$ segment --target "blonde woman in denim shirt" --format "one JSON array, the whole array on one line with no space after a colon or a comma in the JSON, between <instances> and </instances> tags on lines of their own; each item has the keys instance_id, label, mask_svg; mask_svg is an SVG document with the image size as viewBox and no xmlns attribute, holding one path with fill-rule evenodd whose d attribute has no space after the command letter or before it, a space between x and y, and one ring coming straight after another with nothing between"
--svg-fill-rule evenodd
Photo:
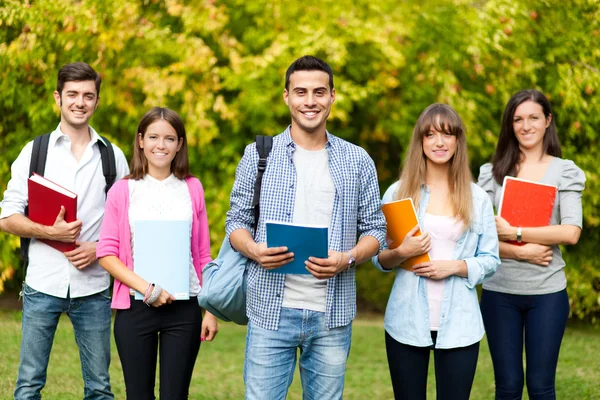
<instances>
[{"instance_id":1,"label":"blonde woman in denim shirt","mask_svg":"<svg viewBox=\"0 0 600 400\"><path fill-rule=\"evenodd\" d=\"M406 237L401 245L394 249L387 248L373 258L374 265L384 271L396 270L396 276L385 314L386 348L394 392L396 399L425 399L430 350L434 352L437 399L469 399L476 368L480 341L484 335L484 330L475 287L493 274L499 264L498 243L492 205L486 193L474 183L469 169L465 131L461 119L451 107L443 104L433 104L423 111L416 124L400 179L387 190L381 202L385 203L409 197L415 202L419 222L424 233L419 236L413 236L415 229ZM418 264L410 271L398 267L406 259L427 252L433 261Z\"/></svg>"}]
</instances>

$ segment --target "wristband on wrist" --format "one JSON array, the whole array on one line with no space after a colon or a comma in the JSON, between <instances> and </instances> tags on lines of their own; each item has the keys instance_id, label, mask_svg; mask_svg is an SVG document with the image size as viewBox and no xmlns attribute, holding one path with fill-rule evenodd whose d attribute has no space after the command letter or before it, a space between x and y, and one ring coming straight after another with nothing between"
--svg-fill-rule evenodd
<instances>
[{"instance_id":1,"label":"wristband on wrist","mask_svg":"<svg viewBox=\"0 0 600 400\"><path fill-rule=\"evenodd\" d=\"M516 237L517 243L522 243L522 228L520 227L517 228Z\"/></svg>"},{"instance_id":2,"label":"wristband on wrist","mask_svg":"<svg viewBox=\"0 0 600 400\"><path fill-rule=\"evenodd\" d=\"M149 306L158 300L162 292L162 288L159 285L155 284L154 285L154 286L150 296L148 298L146 302L147 305Z\"/></svg>"},{"instance_id":3,"label":"wristband on wrist","mask_svg":"<svg viewBox=\"0 0 600 400\"><path fill-rule=\"evenodd\" d=\"M152 284L154 283L150 283L147 288L144 294L143 301L145 303L147 302L148 298L150 295L154 285Z\"/></svg>"}]
</instances>

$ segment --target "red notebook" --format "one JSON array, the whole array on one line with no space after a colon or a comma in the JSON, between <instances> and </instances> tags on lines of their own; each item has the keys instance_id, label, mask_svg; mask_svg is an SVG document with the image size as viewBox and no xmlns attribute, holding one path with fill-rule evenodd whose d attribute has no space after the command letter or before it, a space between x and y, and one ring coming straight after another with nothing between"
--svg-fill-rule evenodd
<instances>
[{"instance_id":1,"label":"red notebook","mask_svg":"<svg viewBox=\"0 0 600 400\"><path fill-rule=\"evenodd\" d=\"M28 214L29 219L40 224L50 226L54 225L56 218L60 211L62 205L65 207L65 214L64 218L66 222L74 222L77 218L77 194L74 193L47 179L40 175L34 173L28 180L28 191L29 195L28 204L29 209ZM62 252L70 251L76 248L75 242L70 243L53 240L39 239L42 242Z\"/></svg>"},{"instance_id":2,"label":"red notebook","mask_svg":"<svg viewBox=\"0 0 600 400\"><path fill-rule=\"evenodd\" d=\"M537 227L550 225L551 218L556 195L558 190L556 186L506 176L503 185L503 190L498 211L498 215L506 220L514 227ZM515 241L510 241L511 244L519 244Z\"/></svg>"}]
</instances>

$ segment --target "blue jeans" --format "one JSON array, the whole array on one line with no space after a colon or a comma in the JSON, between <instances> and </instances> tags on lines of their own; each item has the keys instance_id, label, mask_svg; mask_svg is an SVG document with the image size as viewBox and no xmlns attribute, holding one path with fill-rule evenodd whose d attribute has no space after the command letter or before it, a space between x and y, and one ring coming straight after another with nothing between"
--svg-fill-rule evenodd
<instances>
[{"instance_id":1,"label":"blue jeans","mask_svg":"<svg viewBox=\"0 0 600 400\"><path fill-rule=\"evenodd\" d=\"M15 400L41 399L41 391L45 385L48 364L54 337L60 316L63 312L68 315L73 325L76 342L79 348L84 386L84 400L113 399L109 379L111 314L108 289L96 294L75 299L50 296L37 291L25 284L23 290L22 337L19 368L16 389L14 393Z\"/></svg>"},{"instance_id":2,"label":"blue jeans","mask_svg":"<svg viewBox=\"0 0 600 400\"><path fill-rule=\"evenodd\" d=\"M342 399L346 363L350 349L352 329L350 325L327 330L325 313L308 310L282 308L278 330L269 330L263 329L250 322L248 327L244 371L244 378L246 389L246 399L250 400L261 399L275 400L285 399L294 374L298 348L300 352L300 373L303 390L303 400L313 400Z\"/></svg>"},{"instance_id":3,"label":"blue jeans","mask_svg":"<svg viewBox=\"0 0 600 400\"><path fill-rule=\"evenodd\" d=\"M496 400L521 400L524 383L523 352L523 344L525 344L525 355L527 368L526 379L528 395L531 400L556 400L555 387L555 377L560 347L569 314L569 304L566 290L544 295L515 295L491 291L483 289L481 301L481 309L494 369L496 388Z\"/></svg>"}]
</instances>

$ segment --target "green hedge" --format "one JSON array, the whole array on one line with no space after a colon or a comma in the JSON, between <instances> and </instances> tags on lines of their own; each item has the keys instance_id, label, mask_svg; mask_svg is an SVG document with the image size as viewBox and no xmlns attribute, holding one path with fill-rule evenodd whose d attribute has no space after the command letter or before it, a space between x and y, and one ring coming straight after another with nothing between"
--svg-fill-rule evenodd
<instances>
[{"instance_id":1,"label":"green hedge","mask_svg":"<svg viewBox=\"0 0 600 400\"><path fill-rule=\"evenodd\" d=\"M283 76L288 65L300 55L313 54L326 59L334 69L337 95L328 126L331 132L366 148L376 161L382 190L394 181L413 126L420 112L433 101L450 103L460 114L468 127L470 156L474 172L492 157L503 107L512 94L523 88L539 88L551 98L565 155L586 171L588 184L584 197L585 228L579 246L565 249L573 315L582 318L598 315L600 276L595 248L600 241L600 194L598 178L599 74L599 8L597 0L522 2L509 0L434 2L405 1L327 0L315 2L207 0L200 2L177 0L49 0L44 2L5 0L0 3L0 187L6 187L11 163L27 140L56 128L59 113L51 100L59 67L71 61L87 61L101 73L104 80L99 108L91 124L129 153L138 120L149 107L162 104L178 111L187 123L193 171L205 185L214 255L224 234L223 225L235 169L245 145L257 134L278 134L289 122L289 113L282 100ZM359 295L381 306L386 300L390 278L363 267L359 274ZM0 233L0 285L10 280L18 266L18 240Z\"/></svg>"}]
</instances>

